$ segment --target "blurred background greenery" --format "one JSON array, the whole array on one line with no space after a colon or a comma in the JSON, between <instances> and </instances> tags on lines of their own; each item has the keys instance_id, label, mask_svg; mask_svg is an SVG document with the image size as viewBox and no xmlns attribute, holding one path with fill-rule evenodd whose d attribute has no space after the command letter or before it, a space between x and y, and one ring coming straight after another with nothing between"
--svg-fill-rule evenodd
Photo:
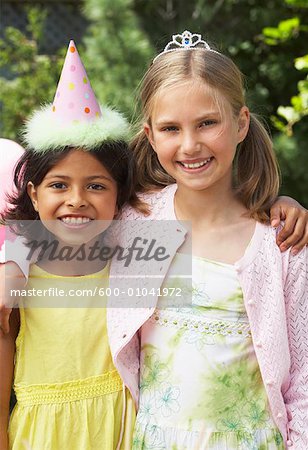
<instances>
[{"instance_id":1,"label":"blurred background greenery","mask_svg":"<svg viewBox=\"0 0 308 450\"><path fill-rule=\"evenodd\" d=\"M2 27L0 45L1 137L20 141L18 130L30 111L41 103L52 101L69 40L73 38L77 45L97 96L101 102L117 106L133 121L139 115L136 94L142 77L153 56L170 40L171 34L188 30L202 34L207 41L218 49L232 57L245 75L248 93L248 106L266 120L269 125L283 174L281 193L293 196L308 208L308 49L308 0L90 0L2 0Z\"/></svg>"}]
</instances>

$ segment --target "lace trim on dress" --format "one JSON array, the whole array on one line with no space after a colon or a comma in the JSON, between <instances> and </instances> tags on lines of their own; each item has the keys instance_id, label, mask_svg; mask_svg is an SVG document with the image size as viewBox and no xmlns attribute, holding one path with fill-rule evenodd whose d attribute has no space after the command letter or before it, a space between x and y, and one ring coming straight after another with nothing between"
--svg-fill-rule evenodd
<instances>
[{"instance_id":1,"label":"lace trim on dress","mask_svg":"<svg viewBox=\"0 0 308 450\"><path fill-rule=\"evenodd\" d=\"M63 403L98 397L111 393L121 391L123 383L117 371L115 370L99 376L90 377L83 380L72 381L63 383L53 384L47 384L20 386L14 386L17 400L19 405L26 406L41 404Z\"/></svg>"},{"instance_id":2,"label":"lace trim on dress","mask_svg":"<svg viewBox=\"0 0 308 450\"><path fill-rule=\"evenodd\" d=\"M238 321L234 322L230 321L213 320L209 320L197 318L189 318L186 314L181 317L180 313L177 312L163 311L156 310L149 320L162 326L171 326L180 329L192 330L211 335L218 335L216 334L225 335L238 336L240 335L247 338L251 336L250 325L246 322L242 322Z\"/></svg>"}]
</instances>

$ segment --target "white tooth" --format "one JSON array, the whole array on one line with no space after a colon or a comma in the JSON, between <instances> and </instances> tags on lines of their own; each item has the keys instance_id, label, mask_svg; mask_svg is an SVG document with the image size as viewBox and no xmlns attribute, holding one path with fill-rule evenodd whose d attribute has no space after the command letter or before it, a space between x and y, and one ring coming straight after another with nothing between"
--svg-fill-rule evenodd
<instances>
[{"instance_id":1,"label":"white tooth","mask_svg":"<svg viewBox=\"0 0 308 450\"><path fill-rule=\"evenodd\" d=\"M188 168L198 168L204 165L206 163L202 162L204 163L197 163L185 164L184 162L184 166Z\"/></svg>"},{"instance_id":2,"label":"white tooth","mask_svg":"<svg viewBox=\"0 0 308 450\"><path fill-rule=\"evenodd\" d=\"M189 163L181 163L185 166L183 167L194 169L192 168L197 168L201 167L211 160L211 157L209 157L209 158L201 162L188 164Z\"/></svg>"},{"instance_id":3,"label":"white tooth","mask_svg":"<svg viewBox=\"0 0 308 450\"><path fill-rule=\"evenodd\" d=\"M90 221L90 219L85 217L64 217L61 219L64 223L71 224L81 224L86 223Z\"/></svg>"}]
</instances>

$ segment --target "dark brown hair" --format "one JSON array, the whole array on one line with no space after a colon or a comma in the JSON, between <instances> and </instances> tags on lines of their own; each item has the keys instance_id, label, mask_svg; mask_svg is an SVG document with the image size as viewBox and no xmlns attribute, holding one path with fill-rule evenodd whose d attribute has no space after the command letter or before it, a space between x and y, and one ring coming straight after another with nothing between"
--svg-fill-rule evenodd
<instances>
[{"instance_id":1,"label":"dark brown hair","mask_svg":"<svg viewBox=\"0 0 308 450\"><path fill-rule=\"evenodd\" d=\"M30 150L26 151L17 163L14 175L14 182L16 189L16 194L11 195L7 200L11 205L2 215L2 221L14 221L35 220L39 218L38 214L34 209L27 191L27 187L30 180L36 187L40 184L46 175L54 166L68 155L74 148L70 147L66 147L60 151L51 151L43 153L36 153ZM127 203L143 212L145 207L136 194L136 167L134 157L128 147L127 143L123 141L117 142L106 142L98 146L91 150L86 150L92 155L105 167L117 184L117 205L120 210Z\"/></svg>"}]
</instances>

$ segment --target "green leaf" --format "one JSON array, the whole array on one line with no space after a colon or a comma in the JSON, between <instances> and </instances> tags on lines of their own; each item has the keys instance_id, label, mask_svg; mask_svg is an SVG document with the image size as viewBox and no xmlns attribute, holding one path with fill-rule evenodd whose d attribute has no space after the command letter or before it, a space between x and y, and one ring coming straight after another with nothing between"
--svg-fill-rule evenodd
<instances>
[{"instance_id":1,"label":"green leaf","mask_svg":"<svg viewBox=\"0 0 308 450\"><path fill-rule=\"evenodd\" d=\"M279 106L276 112L288 122L290 123L294 123L298 121L300 118L300 114L294 110L294 108L290 106L285 107L283 106Z\"/></svg>"},{"instance_id":2,"label":"green leaf","mask_svg":"<svg viewBox=\"0 0 308 450\"><path fill-rule=\"evenodd\" d=\"M308 8L308 4L307 0L285 0L286 4L299 8Z\"/></svg>"},{"instance_id":3,"label":"green leaf","mask_svg":"<svg viewBox=\"0 0 308 450\"><path fill-rule=\"evenodd\" d=\"M295 68L298 70L308 70L308 55L304 55L306 56L300 57L295 59Z\"/></svg>"},{"instance_id":4,"label":"green leaf","mask_svg":"<svg viewBox=\"0 0 308 450\"><path fill-rule=\"evenodd\" d=\"M269 45L277 45L282 42L284 42L298 35L300 27L300 19L297 17L293 17L293 18L282 21L278 24L278 27L267 27L263 28L262 32L264 37L265 42Z\"/></svg>"},{"instance_id":5,"label":"green leaf","mask_svg":"<svg viewBox=\"0 0 308 450\"><path fill-rule=\"evenodd\" d=\"M303 109L303 105L302 100L300 95L296 95L298 96L293 96L291 99L291 104L296 111L299 112Z\"/></svg>"},{"instance_id":6,"label":"green leaf","mask_svg":"<svg viewBox=\"0 0 308 450\"><path fill-rule=\"evenodd\" d=\"M293 17L293 18L279 22L278 28L280 32L283 37L291 37L295 30L299 30L298 29L300 25L300 19L297 17Z\"/></svg>"}]
</instances>

